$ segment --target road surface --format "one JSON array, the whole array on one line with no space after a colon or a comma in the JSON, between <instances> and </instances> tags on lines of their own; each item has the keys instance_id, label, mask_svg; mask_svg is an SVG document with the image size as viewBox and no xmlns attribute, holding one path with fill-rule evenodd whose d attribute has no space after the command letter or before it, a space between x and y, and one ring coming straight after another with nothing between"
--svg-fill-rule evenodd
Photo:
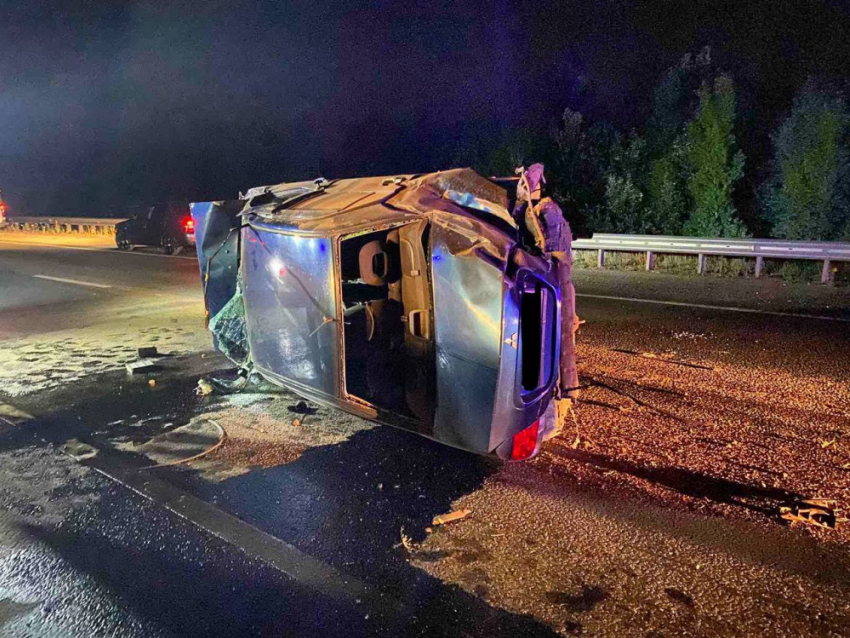
<instances>
[{"instance_id":1,"label":"road surface","mask_svg":"<svg viewBox=\"0 0 850 638\"><path fill-rule=\"evenodd\" d=\"M572 430L548 444L533 463L500 464L326 409L300 404L296 396L260 385L236 395L195 396L197 378L227 366L209 351L196 265L192 259L119 251L78 241L68 248L0 236L0 548L0 635L7 636L349 636L368 635L535 636L568 635L619 636L850 636L850 537L845 528L822 531L784 525L777 508L814 495L850 502L850 365L846 291L762 282L722 282L637 273L578 272L581 376L587 387ZM163 434L212 422L224 428L228 438L217 451L191 463L162 467ZM144 344L172 354L155 375L130 378L122 368ZM463 508L473 513L457 523L434 528L432 517ZM786 316L803 312L819 319Z\"/></svg>"}]
</instances>

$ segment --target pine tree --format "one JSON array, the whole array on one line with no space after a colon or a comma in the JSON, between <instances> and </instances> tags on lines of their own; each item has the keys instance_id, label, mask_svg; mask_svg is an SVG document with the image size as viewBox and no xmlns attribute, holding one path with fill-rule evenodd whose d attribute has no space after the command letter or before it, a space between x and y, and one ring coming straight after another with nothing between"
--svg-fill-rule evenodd
<instances>
[{"instance_id":1,"label":"pine tree","mask_svg":"<svg viewBox=\"0 0 850 638\"><path fill-rule=\"evenodd\" d=\"M819 89L810 81L795 99L791 113L772 136L774 156L763 204L776 236L789 239L828 240L850 239L850 150L847 145L850 132L850 115L847 104L841 97Z\"/></svg>"},{"instance_id":2,"label":"pine tree","mask_svg":"<svg viewBox=\"0 0 850 638\"><path fill-rule=\"evenodd\" d=\"M712 85L704 84L699 92L699 104L696 115L687 128L686 164L688 168L687 187L693 201L693 209L684 226L685 233L693 236L716 237L737 237L745 235L745 228L737 217L732 198L733 187L743 174L744 156L736 147L733 130L735 121L736 96L732 79L725 75L719 75Z\"/></svg>"}]
</instances>

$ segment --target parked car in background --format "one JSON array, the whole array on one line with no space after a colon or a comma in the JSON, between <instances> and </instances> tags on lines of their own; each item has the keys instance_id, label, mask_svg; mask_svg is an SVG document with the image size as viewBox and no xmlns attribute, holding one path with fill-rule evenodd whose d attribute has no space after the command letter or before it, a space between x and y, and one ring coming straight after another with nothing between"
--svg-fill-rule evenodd
<instances>
[{"instance_id":1,"label":"parked car in background","mask_svg":"<svg viewBox=\"0 0 850 638\"><path fill-rule=\"evenodd\" d=\"M204 202L191 205L198 232L198 253L207 309L216 346L234 361L311 400L342 409L368 419L403 428L455 447L515 461L530 458L554 428L554 404L560 347L560 288L551 264L522 247L506 190L466 168L437 173L293 183L250 189L242 202Z\"/></svg>"},{"instance_id":2,"label":"parked car in background","mask_svg":"<svg viewBox=\"0 0 850 638\"><path fill-rule=\"evenodd\" d=\"M194 223L187 203L160 203L116 225L116 245L123 250L131 250L136 246L152 246L161 248L166 254L174 254L180 252L183 248L195 246L195 236Z\"/></svg>"}]
</instances>

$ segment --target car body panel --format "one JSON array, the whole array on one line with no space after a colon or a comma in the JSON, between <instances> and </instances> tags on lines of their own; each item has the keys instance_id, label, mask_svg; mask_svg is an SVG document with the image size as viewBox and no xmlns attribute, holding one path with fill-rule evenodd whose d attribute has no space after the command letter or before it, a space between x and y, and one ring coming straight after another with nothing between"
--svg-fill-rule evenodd
<instances>
[{"instance_id":1,"label":"car body panel","mask_svg":"<svg viewBox=\"0 0 850 638\"><path fill-rule=\"evenodd\" d=\"M447 245L451 240L447 229L435 225L431 235L437 365L438 402L434 427L435 437L460 447L489 451L490 429L499 370L504 272L493 264L479 259L453 254Z\"/></svg>"},{"instance_id":2,"label":"car body panel","mask_svg":"<svg viewBox=\"0 0 850 638\"><path fill-rule=\"evenodd\" d=\"M242 229L242 274L246 321L250 346L255 366L261 371L272 372L279 378L289 380L329 397L339 397L339 340L336 328L337 307L333 257L330 240L280 232L268 224L256 222Z\"/></svg>"},{"instance_id":3,"label":"car body panel","mask_svg":"<svg viewBox=\"0 0 850 638\"><path fill-rule=\"evenodd\" d=\"M240 223L239 213L243 203L239 200L193 203L190 208L195 227L195 236L200 238L197 249L201 281L205 282L204 290L207 316L215 316L235 294L238 270L240 261L239 255Z\"/></svg>"}]
</instances>

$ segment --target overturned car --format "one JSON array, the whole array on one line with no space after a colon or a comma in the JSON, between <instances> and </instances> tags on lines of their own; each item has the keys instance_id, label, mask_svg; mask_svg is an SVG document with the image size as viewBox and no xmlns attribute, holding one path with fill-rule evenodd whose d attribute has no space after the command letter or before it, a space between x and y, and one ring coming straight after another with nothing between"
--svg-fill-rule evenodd
<instances>
[{"instance_id":1,"label":"overturned car","mask_svg":"<svg viewBox=\"0 0 850 638\"><path fill-rule=\"evenodd\" d=\"M563 362L562 341L572 358L572 333L561 335L561 281L546 251L523 239L524 227L506 189L466 168L429 174L289 183L252 189L238 201L195 203L192 208L207 311L216 346L237 363L310 400L337 407L372 420L409 430L464 450L516 460L533 457L541 442L557 428L555 406Z\"/></svg>"}]
</instances>

